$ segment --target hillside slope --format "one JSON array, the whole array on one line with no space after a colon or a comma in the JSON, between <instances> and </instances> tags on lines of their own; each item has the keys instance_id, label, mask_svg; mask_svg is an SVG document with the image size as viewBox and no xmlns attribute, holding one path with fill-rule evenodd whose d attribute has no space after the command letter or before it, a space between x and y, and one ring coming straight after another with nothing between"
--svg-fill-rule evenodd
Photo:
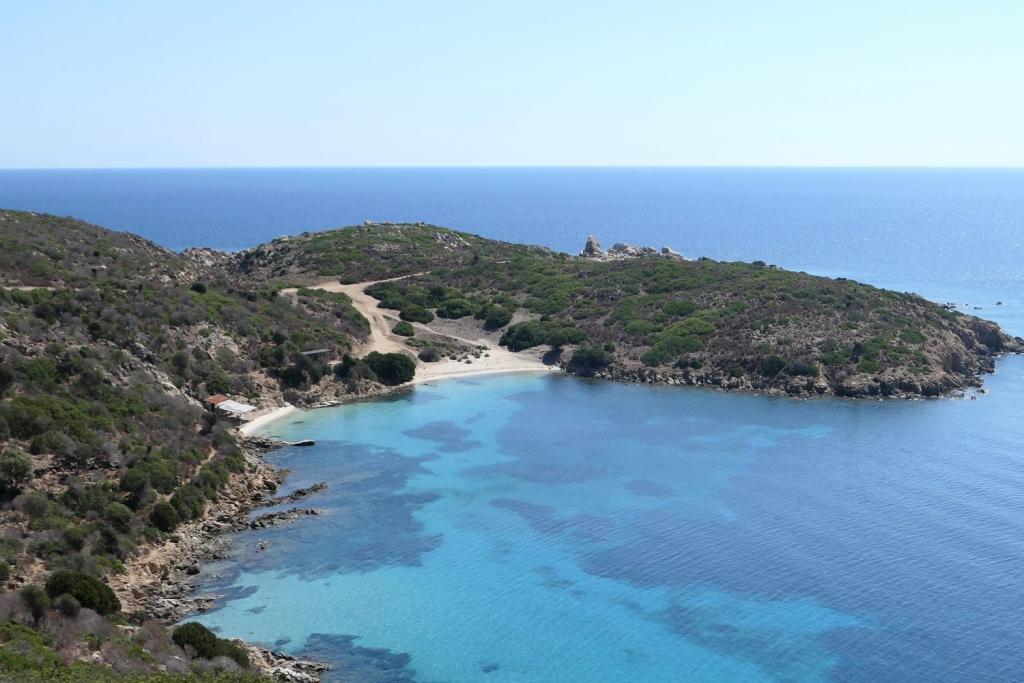
<instances>
[{"instance_id":1,"label":"hillside slope","mask_svg":"<svg viewBox=\"0 0 1024 683\"><path fill-rule=\"evenodd\" d=\"M684 260L675 254L626 247L613 259L571 256L536 247L508 244L433 226L375 224L290 238L247 251L225 262L228 272L260 278L307 281L331 277L346 282L409 276L373 287L368 292L412 321L426 314L454 318L474 316L494 328L507 328L503 343L517 350L545 344L554 347L552 356L571 372L625 380L711 386L804 395L877 396L934 396L980 384L980 374L992 371L996 354L1024 350L1024 341L1005 334L994 323L947 309L913 294L892 292L844 279L834 279L783 270L766 264ZM505 327L516 313L537 319Z\"/></svg>"}]
</instances>

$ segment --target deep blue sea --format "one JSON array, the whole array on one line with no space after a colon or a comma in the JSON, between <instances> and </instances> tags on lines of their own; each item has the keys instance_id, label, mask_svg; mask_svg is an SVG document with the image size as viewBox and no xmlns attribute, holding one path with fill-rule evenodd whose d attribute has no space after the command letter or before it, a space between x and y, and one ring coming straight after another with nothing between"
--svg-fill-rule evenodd
<instances>
[{"instance_id":1,"label":"deep blue sea","mask_svg":"<svg viewBox=\"0 0 1024 683\"><path fill-rule=\"evenodd\" d=\"M336 681L1017 681L1024 670L1024 358L1006 358L976 400L889 401L795 400L687 389L621 385L547 376L497 376L419 386L400 398L295 414L270 425L270 432L286 438L313 438L317 446L276 451L271 460L294 471L288 490L325 479L330 489L301 503L325 512L285 526L239 534L232 559L203 567L201 588L223 595L215 610L197 617L221 632L334 662ZM1024 336L1024 171L964 170L540 169L0 171L0 206L71 215L145 235L174 249L200 244L235 250L284 234L374 220L424 220L493 237L577 251L589 232L604 240L673 246L689 256L755 260L917 292L1000 322L1008 331Z\"/></svg>"},{"instance_id":2,"label":"deep blue sea","mask_svg":"<svg viewBox=\"0 0 1024 683\"><path fill-rule=\"evenodd\" d=\"M359 223L365 220L425 221L505 240L540 244L577 253L592 232L607 246L616 241L675 248L691 257L762 261L819 274L840 275L941 300L981 307L984 315L1013 324L1020 335L1024 329L1024 170L609 168L463 169L276 169L0 171L0 206L70 215L116 229L131 230L176 250L201 245L236 251L282 235ZM997 300L1012 309L994 310Z\"/></svg>"}]
</instances>

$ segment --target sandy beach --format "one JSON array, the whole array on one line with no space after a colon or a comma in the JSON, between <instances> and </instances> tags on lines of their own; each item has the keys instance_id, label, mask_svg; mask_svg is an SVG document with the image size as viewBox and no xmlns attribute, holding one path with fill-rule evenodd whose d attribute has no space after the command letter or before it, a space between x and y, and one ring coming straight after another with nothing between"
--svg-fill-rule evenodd
<instances>
[{"instance_id":1,"label":"sandy beach","mask_svg":"<svg viewBox=\"0 0 1024 683\"><path fill-rule=\"evenodd\" d=\"M251 419L243 423L239 428L239 432L243 435L250 436L270 422L285 416L297 410L295 406L289 404L281 407L274 408L256 415Z\"/></svg>"}]
</instances>

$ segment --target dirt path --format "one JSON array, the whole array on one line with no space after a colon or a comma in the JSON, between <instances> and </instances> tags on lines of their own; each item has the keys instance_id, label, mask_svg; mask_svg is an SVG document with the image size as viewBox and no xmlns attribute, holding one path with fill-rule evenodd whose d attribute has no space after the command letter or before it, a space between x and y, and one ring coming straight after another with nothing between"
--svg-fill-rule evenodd
<instances>
[{"instance_id":1,"label":"dirt path","mask_svg":"<svg viewBox=\"0 0 1024 683\"><path fill-rule=\"evenodd\" d=\"M446 359L431 363L418 362L415 384L452 377L497 373L532 371L553 371L558 370L541 362L539 349L513 353L484 336L472 339L439 331L426 324L414 323L414 329L448 338L475 347L484 347L484 355L468 362ZM415 353L405 342L405 338L392 333L391 329L398 320L397 316L378 307L378 300L363 292L368 287L377 283L403 279L409 276L352 284L342 284L336 281L327 281L308 288L347 294L352 301L353 305L370 323L370 337L356 349L361 356L372 351L403 353L415 357ZM281 295L294 298L297 294L297 289L283 289Z\"/></svg>"}]
</instances>

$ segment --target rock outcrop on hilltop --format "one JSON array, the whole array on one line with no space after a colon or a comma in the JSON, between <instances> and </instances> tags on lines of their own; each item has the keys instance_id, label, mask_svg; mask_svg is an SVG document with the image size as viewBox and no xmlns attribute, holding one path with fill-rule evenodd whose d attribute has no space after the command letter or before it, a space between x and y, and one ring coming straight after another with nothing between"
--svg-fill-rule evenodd
<instances>
[{"instance_id":1,"label":"rock outcrop on hilltop","mask_svg":"<svg viewBox=\"0 0 1024 683\"><path fill-rule=\"evenodd\" d=\"M600 258L604 256L604 253L600 245L598 238L593 235L589 235L582 251L580 255L589 258Z\"/></svg>"},{"instance_id":2,"label":"rock outcrop on hilltop","mask_svg":"<svg viewBox=\"0 0 1024 683\"><path fill-rule=\"evenodd\" d=\"M616 243L605 252L601 247L598 239L593 235L589 235L580 256L588 259L606 261L610 261L646 257L660 256L684 261L682 254L668 246L663 246L660 251L652 247L631 245L627 243Z\"/></svg>"}]
</instances>

